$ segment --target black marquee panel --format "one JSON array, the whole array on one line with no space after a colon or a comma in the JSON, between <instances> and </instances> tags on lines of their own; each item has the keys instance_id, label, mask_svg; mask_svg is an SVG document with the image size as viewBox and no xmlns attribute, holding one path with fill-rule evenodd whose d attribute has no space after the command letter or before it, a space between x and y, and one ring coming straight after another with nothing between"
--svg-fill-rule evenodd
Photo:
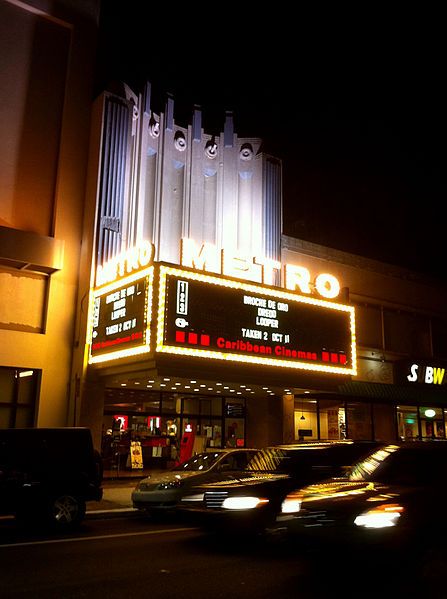
<instances>
[{"instance_id":1,"label":"black marquee panel","mask_svg":"<svg viewBox=\"0 0 447 599\"><path fill-rule=\"evenodd\" d=\"M161 285L164 292L164 318L162 339L159 338L157 350L222 359L232 359L301 368L339 372L353 374L354 347L352 329L353 307L309 298L292 293L239 283L205 275L199 276L171 269L165 277L161 276Z\"/></svg>"}]
</instances>

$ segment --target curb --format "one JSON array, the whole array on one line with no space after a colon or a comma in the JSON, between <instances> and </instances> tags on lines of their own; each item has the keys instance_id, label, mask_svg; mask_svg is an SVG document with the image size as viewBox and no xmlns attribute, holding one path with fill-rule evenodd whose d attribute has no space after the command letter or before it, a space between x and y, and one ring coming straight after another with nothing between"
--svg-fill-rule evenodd
<instances>
[{"instance_id":1,"label":"curb","mask_svg":"<svg viewBox=\"0 0 447 599\"><path fill-rule=\"evenodd\" d=\"M95 510L91 510L86 512L85 519L91 519L100 518L102 519L108 517L110 518L117 517L124 515L129 516L135 516L141 513L140 510L131 507L126 507L122 508L105 509Z\"/></svg>"},{"instance_id":2,"label":"curb","mask_svg":"<svg viewBox=\"0 0 447 599\"><path fill-rule=\"evenodd\" d=\"M141 511L134 508L128 507L122 508L116 508L108 509L92 510L86 511L85 515L84 520L91 519L101 519L117 517L125 515L128 516L136 516L142 513ZM0 522L10 521L14 521L16 519L14 515L0 515Z\"/></svg>"}]
</instances>

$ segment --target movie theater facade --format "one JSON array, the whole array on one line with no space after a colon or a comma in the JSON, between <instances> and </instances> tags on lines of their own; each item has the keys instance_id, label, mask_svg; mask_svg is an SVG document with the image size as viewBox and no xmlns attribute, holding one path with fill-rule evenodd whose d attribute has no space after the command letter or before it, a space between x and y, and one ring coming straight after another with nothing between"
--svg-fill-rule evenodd
<instances>
[{"instance_id":1,"label":"movie theater facade","mask_svg":"<svg viewBox=\"0 0 447 599\"><path fill-rule=\"evenodd\" d=\"M263 152L259 138L238 138L234 131L232 114L227 113L222 133L214 135L203 132L200 110L195 108L190 126L180 127L174 121L174 101L168 97L164 112L152 112L149 84L140 96L124 86L119 93L103 93L94 106L89 181L85 219L80 298L73 369L75 382L71 403L76 422L90 426L102 443L104 458L122 460L121 467L129 466L131 442L141 443L145 466L168 466L178 459L185 444L194 451L229 446L253 447L282 442L342 438L391 440L445 435L444 359L446 355L446 289L431 290L433 284L407 271L282 235L281 161Z\"/></svg>"}]
</instances>

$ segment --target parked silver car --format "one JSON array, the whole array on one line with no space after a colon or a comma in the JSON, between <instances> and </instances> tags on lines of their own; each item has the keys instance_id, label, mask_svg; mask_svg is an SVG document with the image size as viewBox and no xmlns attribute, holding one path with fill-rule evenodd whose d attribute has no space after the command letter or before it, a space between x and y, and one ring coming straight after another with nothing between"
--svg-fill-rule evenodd
<instances>
[{"instance_id":1,"label":"parked silver car","mask_svg":"<svg viewBox=\"0 0 447 599\"><path fill-rule=\"evenodd\" d=\"M238 448L230 448L197 454L186 461L165 472L154 473L141 480L133 491L131 496L134 508L152 513L159 513L174 510L178 501L192 486L213 480L214 476L227 472L244 470L250 460L259 450L254 449Z\"/></svg>"}]
</instances>

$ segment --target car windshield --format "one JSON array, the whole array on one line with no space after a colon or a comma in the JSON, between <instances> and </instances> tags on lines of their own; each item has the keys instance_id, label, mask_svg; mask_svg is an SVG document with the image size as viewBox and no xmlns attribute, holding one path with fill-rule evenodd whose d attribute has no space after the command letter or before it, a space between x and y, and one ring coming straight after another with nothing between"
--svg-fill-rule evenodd
<instances>
[{"instance_id":1,"label":"car windshield","mask_svg":"<svg viewBox=\"0 0 447 599\"><path fill-rule=\"evenodd\" d=\"M285 450L277 448L268 448L258 451L250 460L246 469L250 471L263 472L287 472L290 464L290 454Z\"/></svg>"},{"instance_id":2,"label":"car windshield","mask_svg":"<svg viewBox=\"0 0 447 599\"><path fill-rule=\"evenodd\" d=\"M351 469L349 479L353 481L372 481L404 485L428 485L432 484L446 473L447 455L447 447L441 445L417 447L410 444L404 447L392 445L385 446L374 452L364 459L354 464Z\"/></svg>"},{"instance_id":3,"label":"car windshield","mask_svg":"<svg viewBox=\"0 0 447 599\"><path fill-rule=\"evenodd\" d=\"M210 469L223 454L220 452L211 452L207 453L203 453L197 454L193 456L188 460L180 464L172 469L175 471L206 471Z\"/></svg>"},{"instance_id":4,"label":"car windshield","mask_svg":"<svg viewBox=\"0 0 447 599\"><path fill-rule=\"evenodd\" d=\"M323 442L305 444L288 447L271 447L260 450L252 457L247 466L246 470L257 472L264 472L284 474L288 474L306 471L313 466L320 466L342 464L350 464L353 460L350 454L354 446L350 444L330 444Z\"/></svg>"},{"instance_id":5,"label":"car windshield","mask_svg":"<svg viewBox=\"0 0 447 599\"><path fill-rule=\"evenodd\" d=\"M398 446L390 445L381 448L367 456L366 458L355 463L351 468L349 476L349 479L353 481L371 480L377 476L377 472L384 465L384 461L393 453L398 449Z\"/></svg>"}]
</instances>

